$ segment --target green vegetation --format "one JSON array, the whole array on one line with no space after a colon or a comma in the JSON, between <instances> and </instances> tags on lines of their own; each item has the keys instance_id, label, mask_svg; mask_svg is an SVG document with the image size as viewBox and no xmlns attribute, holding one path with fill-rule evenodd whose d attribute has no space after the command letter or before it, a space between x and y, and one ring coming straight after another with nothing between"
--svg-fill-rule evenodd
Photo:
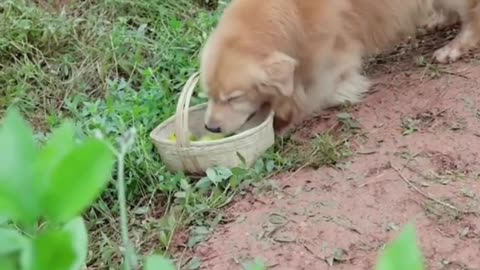
<instances>
[{"instance_id":1,"label":"green vegetation","mask_svg":"<svg viewBox=\"0 0 480 270\"><path fill-rule=\"evenodd\" d=\"M379 259L379 260L376 266L376 270L400 270L405 269L420 270L424 270L424 259L416 240L417 239L414 225L408 224L396 239L386 247Z\"/></svg>"},{"instance_id":2,"label":"green vegetation","mask_svg":"<svg viewBox=\"0 0 480 270\"><path fill-rule=\"evenodd\" d=\"M1 247L0 252L0 269L78 269L82 266L87 255L88 243L87 229L81 214L99 195L109 180L115 159L113 153L103 140L89 138L80 143L75 142L73 125L68 121L53 132L48 142L40 150L34 139L32 130L15 109L8 113L0 131L0 146L2 150L0 176L0 214L5 220L0 232Z\"/></svg>"}]
</instances>

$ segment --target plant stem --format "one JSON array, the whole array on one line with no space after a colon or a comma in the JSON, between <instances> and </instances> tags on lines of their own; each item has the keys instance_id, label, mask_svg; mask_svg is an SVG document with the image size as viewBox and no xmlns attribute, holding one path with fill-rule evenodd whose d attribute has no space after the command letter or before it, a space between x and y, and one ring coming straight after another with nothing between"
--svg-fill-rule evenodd
<instances>
[{"instance_id":1,"label":"plant stem","mask_svg":"<svg viewBox=\"0 0 480 270\"><path fill-rule=\"evenodd\" d=\"M125 248L124 256L125 258L125 270L130 270L136 268L136 262L133 251L130 244L128 234L128 226L126 204L125 190L124 175L124 159L125 151L120 151L118 156L117 189L119 204L120 211L121 233L123 244Z\"/></svg>"}]
</instances>

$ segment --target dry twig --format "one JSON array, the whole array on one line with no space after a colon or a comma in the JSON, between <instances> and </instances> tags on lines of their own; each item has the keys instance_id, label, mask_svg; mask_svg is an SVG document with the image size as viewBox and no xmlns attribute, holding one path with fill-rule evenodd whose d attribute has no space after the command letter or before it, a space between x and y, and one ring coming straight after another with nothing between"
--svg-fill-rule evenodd
<instances>
[{"instance_id":1,"label":"dry twig","mask_svg":"<svg viewBox=\"0 0 480 270\"><path fill-rule=\"evenodd\" d=\"M470 213L472 212L468 211L461 210L450 204L435 198L422 191L407 178L401 173L400 169L397 168L390 163L391 168L395 170L397 174L401 177L401 179L405 182L418 193L422 195L424 197L438 204L451 209L460 213L467 214L472 214Z\"/></svg>"}]
</instances>

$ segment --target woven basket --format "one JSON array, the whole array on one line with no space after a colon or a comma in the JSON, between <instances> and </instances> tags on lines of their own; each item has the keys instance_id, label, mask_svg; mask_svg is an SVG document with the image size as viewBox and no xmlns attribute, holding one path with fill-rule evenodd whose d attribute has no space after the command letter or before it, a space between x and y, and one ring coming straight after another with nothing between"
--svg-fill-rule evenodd
<instances>
[{"instance_id":1,"label":"woven basket","mask_svg":"<svg viewBox=\"0 0 480 270\"><path fill-rule=\"evenodd\" d=\"M199 77L197 72L189 78L180 95L176 110L176 114L159 125L149 134L167 168L174 172L184 172L194 174L203 174L209 167L222 166L229 168L238 167L244 165L251 166L274 142L273 113L265 110L259 111L241 127L237 134L221 139L209 141L190 141L190 133L197 137L208 135L213 135L204 128L204 118L207 107L205 103L189 108L189 104ZM176 136L176 142L169 138L174 132Z\"/></svg>"}]
</instances>

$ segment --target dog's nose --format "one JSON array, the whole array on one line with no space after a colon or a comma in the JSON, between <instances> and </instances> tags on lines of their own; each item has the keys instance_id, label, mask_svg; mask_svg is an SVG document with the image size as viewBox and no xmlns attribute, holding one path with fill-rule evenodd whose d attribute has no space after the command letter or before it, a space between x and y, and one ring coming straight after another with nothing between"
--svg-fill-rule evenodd
<instances>
[{"instance_id":1,"label":"dog's nose","mask_svg":"<svg viewBox=\"0 0 480 270\"><path fill-rule=\"evenodd\" d=\"M221 133L221 127L211 127L206 124L205 125L205 129L213 133Z\"/></svg>"}]
</instances>

